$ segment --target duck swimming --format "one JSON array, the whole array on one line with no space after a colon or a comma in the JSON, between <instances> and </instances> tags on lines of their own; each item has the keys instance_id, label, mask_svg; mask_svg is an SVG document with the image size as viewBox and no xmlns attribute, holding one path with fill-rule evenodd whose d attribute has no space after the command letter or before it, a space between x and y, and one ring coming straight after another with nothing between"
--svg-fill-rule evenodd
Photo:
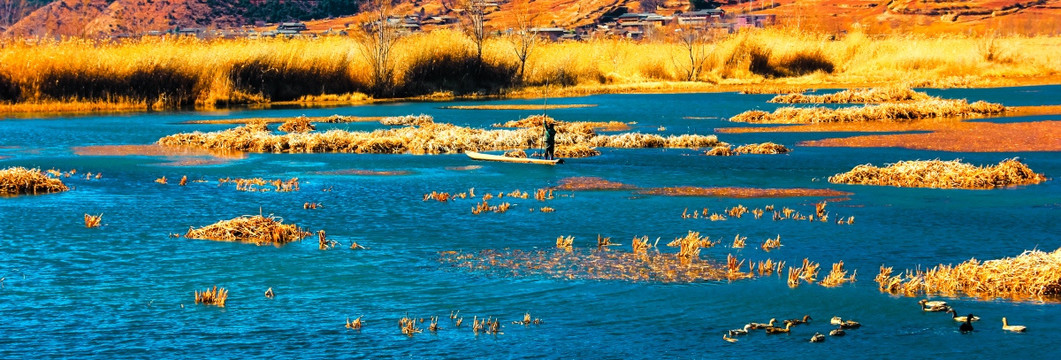
<instances>
[{"instance_id":1,"label":"duck swimming","mask_svg":"<svg viewBox=\"0 0 1061 360\"><path fill-rule=\"evenodd\" d=\"M747 324L741 329L737 329L729 330L728 332L728 336L737 336L746 335L748 334L750 329L751 329L751 324Z\"/></svg>"},{"instance_id":2,"label":"duck swimming","mask_svg":"<svg viewBox=\"0 0 1061 360\"><path fill-rule=\"evenodd\" d=\"M918 302L921 306L923 311L930 312L944 312L950 309L946 302L942 301L930 301L926 299L923 299Z\"/></svg>"},{"instance_id":3,"label":"duck swimming","mask_svg":"<svg viewBox=\"0 0 1061 360\"><path fill-rule=\"evenodd\" d=\"M791 323L793 325L798 325L806 323L813 319L808 315L804 315L802 319L794 319L784 320L783 324L784 323L787 324Z\"/></svg>"},{"instance_id":4,"label":"duck swimming","mask_svg":"<svg viewBox=\"0 0 1061 360\"><path fill-rule=\"evenodd\" d=\"M954 321L961 322L966 322L968 317L964 316L958 316L957 317L956 312L953 308L947 311L947 312L951 314L952 314L952 318ZM969 315L973 317L971 317L970 321L979 321L980 317L972 315Z\"/></svg>"},{"instance_id":5,"label":"duck swimming","mask_svg":"<svg viewBox=\"0 0 1061 360\"><path fill-rule=\"evenodd\" d=\"M790 329L792 325L793 324L789 323L783 328L777 327L770 327L766 328L766 333L769 334L777 334L790 333Z\"/></svg>"},{"instance_id":6,"label":"duck swimming","mask_svg":"<svg viewBox=\"0 0 1061 360\"><path fill-rule=\"evenodd\" d=\"M750 323L745 326L747 326L751 329L764 329L769 328L774 326L776 322L776 318L771 318L769 322L765 324L763 323Z\"/></svg>"},{"instance_id":7,"label":"duck swimming","mask_svg":"<svg viewBox=\"0 0 1061 360\"><path fill-rule=\"evenodd\" d=\"M829 334L831 336L842 336L846 335L846 332L842 329L844 328L838 328L830 331Z\"/></svg>"},{"instance_id":8,"label":"duck swimming","mask_svg":"<svg viewBox=\"0 0 1061 360\"><path fill-rule=\"evenodd\" d=\"M1026 326L1020 325L1009 325L1007 320L1006 317L1002 317L1003 326L1003 330L1015 332L1025 332L1026 330Z\"/></svg>"},{"instance_id":9,"label":"duck swimming","mask_svg":"<svg viewBox=\"0 0 1061 360\"><path fill-rule=\"evenodd\" d=\"M810 340L810 342L814 343L823 342L825 341L825 337L823 334L819 333L815 333Z\"/></svg>"},{"instance_id":10,"label":"duck swimming","mask_svg":"<svg viewBox=\"0 0 1061 360\"><path fill-rule=\"evenodd\" d=\"M966 321L962 323L960 327L959 328L960 332L964 334L969 333L973 331L973 327L971 323L973 316L974 315L970 314L969 315L965 317Z\"/></svg>"}]
</instances>

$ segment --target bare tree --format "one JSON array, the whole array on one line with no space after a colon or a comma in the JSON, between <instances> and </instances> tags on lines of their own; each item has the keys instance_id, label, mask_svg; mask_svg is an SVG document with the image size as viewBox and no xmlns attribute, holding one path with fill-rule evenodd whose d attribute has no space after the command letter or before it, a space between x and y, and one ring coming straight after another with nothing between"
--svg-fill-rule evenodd
<instances>
[{"instance_id":1,"label":"bare tree","mask_svg":"<svg viewBox=\"0 0 1061 360\"><path fill-rule=\"evenodd\" d=\"M678 68L684 70L684 77L686 81L694 81L698 79L708 58L709 52L708 46L712 39L711 33L703 27L705 25L685 23L687 24L678 24L674 34L679 45L681 45L687 55L686 61L675 61Z\"/></svg>"},{"instance_id":2,"label":"bare tree","mask_svg":"<svg viewBox=\"0 0 1061 360\"><path fill-rule=\"evenodd\" d=\"M371 13L373 21L367 27L361 43L361 49L363 54L369 62L372 68L372 78L374 90L379 94L384 94L393 90L393 82L394 70L391 55L391 51L398 38L397 29L389 22L392 0L367 0L363 5L363 11Z\"/></svg>"},{"instance_id":3,"label":"bare tree","mask_svg":"<svg viewBox=\"0 0 1061 360\"><path fill-rule=\"evenodd\" d=\"M482 55L484 42L486 37L485 24L485 4L484 0L461 0L461 4L464 9L462 13L463 21L469 35L476 46L478 63L482 63Z\"/></svg>"},{"instance_id":4,"label":"bare tree","mask_svg":"<svg viewBox=\"0 0 1061 360\"><path fill-rule=\"evenodd\" d=\"M510 40L512 42L513 50L520 62L519 73L519 81L523 81L526 63L530 54L538 40L537 34L533 30L534 22L539 14L530 10L529 2L526 0L519 0L515 5L515 15L517 23L517 33L511 35Z\"/></svg>"}]
</instances>

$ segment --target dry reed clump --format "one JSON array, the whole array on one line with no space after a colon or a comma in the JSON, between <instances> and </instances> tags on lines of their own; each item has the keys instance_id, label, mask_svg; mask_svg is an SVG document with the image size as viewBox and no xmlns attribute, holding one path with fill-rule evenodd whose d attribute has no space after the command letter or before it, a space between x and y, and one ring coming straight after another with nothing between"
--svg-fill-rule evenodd
<instances>
[{"instance_id":1,"label":"dry reed clump","mask_svg":"<svg viewBox=\"0 0 1061 360\"><path fill-rule=\"evenodd\" d=\"M410 318L407 316L403 316L399 321L399 326L403 335L406 335L410 337L417 333L421 333L422 329L417 326L417 320Z\"/></svg>"},{"instance_id":2,"label":"dry reed clump","mask_svg":"<svg viewBox=\"0 0 1061 360\"><path fill-rule=\"evenodd\" d=\"M443 109L468 110L545 110L564 109L583 108L596 107L596 104L552 104L548 105L532 104L501 104L499 105L454 105L440 107Z\"/></svg>"},{"instance_id":3,"label":"dry reed clump","mask_svg":"<svg viewBox=\"0 0 1061 360\"><path fill-rule=\"evenodd\" d=\"M846 282L854 282L856 277L857 271L852 272L851 276L846 276L847 272L844 268L843 261L833 264L829 274L818 283L821 285L827 287L833 287L838 286Z\"/></svg>"},{"instance_id":4,"label":"dry reed clump","mask_svg":"<svg viewBox=\"0 0 1061 360\"><path fill-rule=\"evenodd\" d=\"M0 170L0 195L44 194L49 193L66 191L70 189L58 178L52 178L42 173L40 169L28 169L21 167L11 167L6 169Z\"/></svg>"},{"instance_id":5,"label":"dry reed clump","mask_svg":"<svg viewBox=\"0 0 1061 360\"><path fill-rule=\"evenodd\" d=\"M196 291L194 292L196 304L213 305L221 307L224 307L227 299L228 293L228 289L215 287L202 291Z\"/></svg>"},{"instance_id":6,"label":"dry reed clump","mask_svg":"<svg viewBox=\"0 0 1061 360\"><path fill-rule=\"evenodd\" d=\"M738 92L741 94L757 95L758 94L776 94L780 95L785 94L801 94L807 91L807 89L799 87L795 87L788 85L762 85L758 86L751 86L743 88Z\"/></svg>"},{"instance_id":7,"label":"dry reed clump","mask_svg":"<svg viewBox=\"0 0 1061 360\"><path fill-rule=\"evenodd\" d=\"M266 192L270 191L281 192L292 192L300 190L300 183L298 178L293 178L286 180L281 179L267 180L260 178L222 178L218 180L218 186L230 182L235 183L237 191L254 192ZM264 188L269 184L274 188Z\"/></svg>"},{"instance_id":8,"label":"dry reed clump","mask_svg":"<svg viewBox=\"0 0 1061 360\"><path fill-rule=\"evenodd\" d=\"M101 225L102 218L102 214L98 215L94 215L84 214L84 221L86 228L95 228Z\"/></svg>"},{"instance_id":9,"label":"dry reed clump","mask_svg":"<svg viewBox=\"0 0 1061 360\"><path fill-rule=\"evenodd\" d=\"M280 131L291 133L304 133L312 131L316 129L316 128L312 123L310 119L304 116L300 116L288 120L283 122L278 128L279 132Z\"/></svg>"},{"instance_id":10,"label":"dry reed clump","mask_svg":"<svg viewBox=\"0 0 1061 360\"><path fill-rule=\"evenodd\" d=\"M708 248L713 247L716 243L711 242L708 237L701 237L699 232L689 231L687 235L676 239L666 245L670 247L678 247L679 249L677 256L683 264L688 264L700 258L699 256L701 248Z\"/></svg>"},{"instance_id":11,"label":"dry reed clump","mask_svg":"<svg viewBox=\"0 0 1061 360\"><path fill-rule=\"evenodd\" d=\"M783 145L770 142L766 142L766 143L742 145L734 149L729 144L716 146L704 154L708 156L730 156L744 154L784 154L791 151Z\"/></svg>"},{"instance_id":12,"label":"dry reed clump","mask_svg":"<svg viewBox=\"0 0 1061 360\"><path fill-rule=\"evenodd\" d=\"M562 250L566 252L573 252L573 244L574 236L569 236L565 237L560 235L556 240L556 248Z\"/></svg>"},{"instance_id":13,"label":"dry reed clump","mask_svg":"<svg viewBox=\"0 0 1061 360\"><path fill-rule=\"evenodd\" d=\"M812 283L816 282L819 271L820 264L810 261L806 258L804 258L802 264L799 268L795 268L789 267L788 280L788 285L791 287L797 287L800 282Z\"/></svg>"},{"instance_id":14,"label":"dry reed clump","mask_svg":"<svg viewBox=\"0 0 1061 360\"><path fill-rule=\"evenodd\" d=\"M805 95L800 93L780 95L774 97L768 102L775 103L876 103L899 102L911 102L932 99L933 97L921 92L915 91L907 87L895 86L890 87L851 89L830 94L816 95Z\"/></svg>"},{"instance_id":15,"label":"dry reed clump","mask_svg":"<svg viewBox=\"0 0 1061 360\"><path fill-rule=\"evenodd\" d=\"M779 108L772 113L757 110L747 111L730 118L730 121L737 122L772 124L802 124L856 122L907 122L916 120L984 116L999 114L1005 111L1005 107L999 104L978 101L971 104L965 100L930 99L913 102L889 103L856 107L847 107L836 109L821 107L804 108L790 107Z\"/></svg>"},{"instance_id":16,"label":"dry reed clump","mask_svg":"<svg viewBox=\"0 0 1061 360\"><path fill-rule=\"evenodd\" d=\"M399 126L408 126L413 125L417 126L426 125L434 123L434 120L432 116L424 114L418 115L410 115L386 117L379 120L380 123L384 125Z\"/></svg>"},{"instance_id":17,"label":"dry reed clump","mask_svg":"<svg viewBox=\"0 0 1061 360\"><path fill-rule=\"evenodd\" d=\"M1002 161L998 165L979 167L958 160L948 161L933 160L929 161L901 161L882 168L867 164L857 166L850 171L829 177L829 182L833 183L909 187L980 189L987 189L1010 186L1036 184L1046 181L1046 177L1033 171L1027 166L1015 158Z\"/></svg>"},{"instance_id":18,"label":"dry reed clump","mask_svg":"<svg viewBox=\"0 0 1061 360\"><path fill-rule=\"evenodd\" d=\"M766 239L762 245L761 244L761 249L768 252L781 246L780 238L779 234L776 238L772 239Z\"/></svg>"},{"instance_id":19,"label":"dry reed clump","mask_svg":"<svg viewBox=\"0 0 1061 360\"><path fill-rule=\"evenodd\" d=\"M971 259L956 265L938 265L925 271L907 272L903 275L891 276L892 268L881 267L881 271L875 280L880 284L881 291L911 296L923 293L935 293L953 295L965 294L973 297L1023 299L1061 296L1061 249L1048 253L1038 250L1027 250L1015 257L984 261Z\"/></svg>"},{"instance_id":20,"label":"dry reed clump","mask_svg":"<svg viewBox=\"0 0 1061 360\"><path fill-rule=\"evenodd\" d=\"M364 316L358 316L357 318L351 321L348 317L346 321L345 327L349 329L356 330L361 330L362 326L362 317Z\"/></svg>"},{"instance_id":21,"label":"dry reed clump","mask_svg":"<svg viewBox=\"0 0 1061 360\"><path fill-rule=\"evenodd\" d=\"M730 248L744 248L746 244L747 237L743 237L738 234L736 234L733 242Z\"/></svg>"},{"instance_id":22,"label":"dry reed clump","mask_svg":"<svg viewBox=\"0 0 1061 360\"><path fill-rule=\"evenodd\" d=\"M370 132L353 132L335 129L324 132L273 134L262 124L252 124L221 131L207 133L197 132L176 134L161 138L158 143L163 145L256 152L299 153L323 152L436 154L460 152L541 148L543 144L540 128L520 128L512 130L487 130L470 128L430 121L430 117L414 117L420 120L401 120L396 123L415 122L416 124L399 128L381 129ZM597 135L591 126L581 126L571 125L569 132L560 131L556 138L558 147L581 145L585 147L645 148L652 147L694 148L713 146L719 143L715 136L685 135L665 137L653 134L628 133L613 135Z\"/></svg>"},{"instance_id":23,"label":"dry reed clump","mask_svg":"<svg viewBox=\"0 0 1061 360\"><path fill-rule=\"evenodd\" d=\"M554 124L558 133L590 133L596 130L609 131L621 131L630 129L628 124L616 121L602 122L576 122L560 121L545 115L533 115L519 120L510 121L503 123L496 123L492 125L493 127L510 128L522 128L543 129L543 123L548 122Z\"/></svg>"},{"instance_id":24,"label":"dry reed clump","mask_svg":"<svg viewBox=\"0 0 1061 360\"><path fill-rule=\"evenodd\" d=\"M257 216L245 216L227 220L223 220L211 225L196 229L191 227L185 235L186 238L232 242L253 243L260 246L267 244L281 246L287 243L301 240L311 234L292 224L282 224L282 221L272 216L268 217Z\"/></svg>"}]
</instances>

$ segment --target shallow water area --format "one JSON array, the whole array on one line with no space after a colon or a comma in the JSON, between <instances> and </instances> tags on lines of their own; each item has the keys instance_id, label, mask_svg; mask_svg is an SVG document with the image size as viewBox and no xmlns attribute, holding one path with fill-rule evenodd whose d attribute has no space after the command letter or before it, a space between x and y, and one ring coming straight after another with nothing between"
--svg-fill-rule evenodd
<instances>
[{"instance_id":1,"label":"shallow water area","mask_svg":"<svg viewBox=\"0 0 1061 360\"><path fill-rule=\"evenodd\" d=\"M437 358L501 357L506 358L731 358L747 356L824 358L841 354L846 358L932 357L937 358L1001 357L1017 353L1033 358L1050 358L1061 337L1058 302L930 296L948 301L960 313L982 316L973 333L963 335L948 314L921 312L916 298L881 294L873 278L882 264L901 270L965 261L1012 257L1034 247L1048 252L1061 248L1061 151L953 152L896 148L808 147L799 142L854 135L848 132L719 134L719 140L734 144L776 142L793 150L786 155L703 156L704 149L599 149L603 154L554 166L475 162L462 155L292 154L252 153L215 162L159 166L174 159L160 153L78 155L77 147L143 145L177 132L226 130L235 124L189 124L192 120L349 116L364 118L428 113L437 121L481 128L538 114L540 110L458 110L443 106L541 105L541 99L495 101L415 102L318 109L241 110L5 119L0 125L0 168L19 166L78 172L64 181L72 190L54 195L0 197L0 358L55 357L92 358L197 358L217 356L219 348L232 357ZM613 238L612 252L631 252L631 239L647 235L661 253L678 252L665 244L691 230L720 243L699 253L702 260L724 265L728 254L750 263L772 258L796 267L805 257L822 265L821 280L831 264L842 260L857 281L832 288L803 283L790 289L784 276L672 283L557 277L535 272L478 271L440 261L443 252L547 254L555 250L557 236L572 236L576 252L594 252L598 235ZM772 110L782 105L765 103L772 95L706 94L602 95L548 100L549 104L590 104L594 107L548 109L548 116L567 121L619 121L643 133L711 135L716 128L745 127L724 119L749 109ZM946 190L828 184L826 178L861 164L937 158L983 165L1014 157L1051 179L1042 184L992 190ZM810 215L825 197L750 198L653 195L637 189L670 187L786 189L828 189L849 193L846 201L828 202L829 222L756 219L749 214L720 221L682 217L684 209L723 213L732 206L789 208ZM189 230L240 215L271 215L312 232L323 230L340 245L322 252L315 236L279 247L171 237ZM1061 85L1023 88L927 90L930 95L997 102L1010 106L1059 105ZM784 335L750 334L728 344L721 335L746 323L799 318L807 313L814 319ZM299 191L234 191L222 178L300 179ZM554 188L554 198L543 201L505 196L489 200L491 204L511 203L506 213L471 213L483 195ZM807 341L815 332L828 333L832 316L859 321L863 327L816 345ZM194 304L193 293L217 285L230 291L225 308ZM499 318L503 334L475 336L470 326L475 316ZM609 188L565 190L560 186L569 178L598 178L612 182ZM377 122L316 123L318 129L372 130L387 127ZM405 337L396 324L402 316L425 319L422 333ZM431 192L463 193L473 188L478 197L441 202L423 198ZM1001 317L1030 329L1023 335L1002 332ZM85 228L82 216L103 214L101 228ZM765 253L759 245L780 235L782 246ZM1054 120L1029 117L984 120L997 123ZM361 331L345 329L343 322L363 315ZM544 324L514 325L528 312ZM426 329L431 316L441 317L437 334ZM447 315L458 310L465 321L459 329ZM730 247L737 234L748 237L745 248ZM836 224L834 219L854 216L853 224ZM277 297L263 296L271 286ZM366 249L348 249L354 241Z\"/></svg>"}]
</instances>

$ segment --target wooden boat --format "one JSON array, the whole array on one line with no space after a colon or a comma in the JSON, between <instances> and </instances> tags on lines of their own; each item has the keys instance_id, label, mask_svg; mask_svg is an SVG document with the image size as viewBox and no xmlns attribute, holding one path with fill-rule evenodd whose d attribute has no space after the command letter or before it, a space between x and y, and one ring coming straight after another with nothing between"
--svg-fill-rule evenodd
<instances>
[{"instance_id":1,"label":"wooden boat","mask_svg":"<svg viewBox=\"0 0 1061 360\"><path fill-rule=\"evenodd\" d=\"M564 160L560 159L554 159L550 160L531 158L521 158L487 154L471 151L465 151L465 154L470 158L475 160L492 161L533 164L551 165L562 164Z\"/></svg>"}]
</instances>

